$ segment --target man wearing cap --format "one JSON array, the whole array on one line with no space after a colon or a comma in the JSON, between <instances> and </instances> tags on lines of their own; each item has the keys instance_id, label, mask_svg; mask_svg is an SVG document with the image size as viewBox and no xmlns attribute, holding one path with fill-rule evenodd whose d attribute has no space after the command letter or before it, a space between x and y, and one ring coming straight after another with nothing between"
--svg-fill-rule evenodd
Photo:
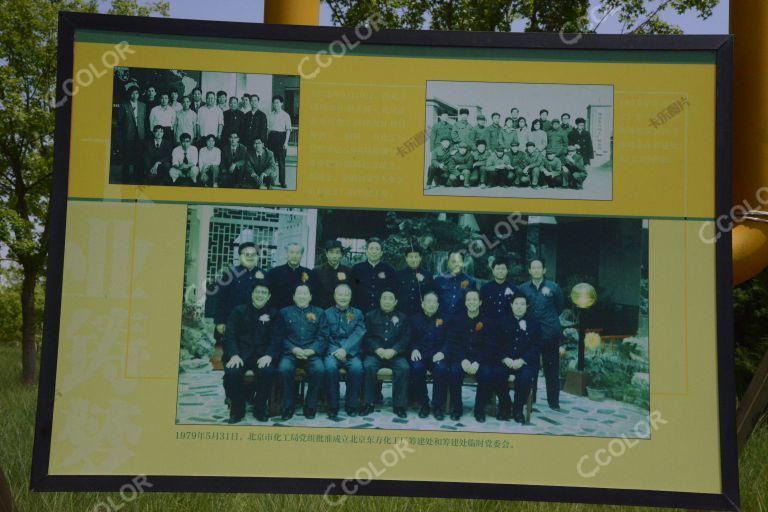
<instances>
[{"instance_id":1,"label":"man wearing cap","mask_svg":"<svg viewBox=\"0 0 768 512\"><path fill-rule=\"evenodd\" d=\"M268 285L264 279L256 279L249 303L236 306L228 317L226 331L223 342L224 384L226 395L231 399L229 424L238 423L245 415L246 396L243 378L246 371L252 370L256 378L256 389L253 414L258 421L263 422L268 420L266 402L271 393L271 389L284 335L284 325L277 309L269 305L270 293Z\"/></svg>"},{"instance_id":2,"label":"man wearing cap","mask_svg":"<svg viewBox=\"0 0 768 512\"><path fill-rule=\"evenodd\" d=\"M488 143L489 148L494 149L500 143L501 131L503 129L500 123L501 117L498 112L494 112L491 116L492 123L487 129L488 134L486 140Z\"/></svg>"},{"instance_id":3,"label":"man wearing cap","mask_svg":"<svg viewBox=\"0 0 768 512\"><path fill-rule=\"evenodd\" d=\"M365 314L379 308L381 293L386 289L395 289L396 284L394 267L383 261L383 241L377 237L373 237L367 240L366 249L366 260L353 266L351 272L352 280L351 284L353 292L353 305Z\"/></svg>"},{"instance_id":4,"label":"man wearing cap","mask_svg":"<svg viewBox=\"0 0 768 512\"><path fill-rule=\"evenodd\" d=\"M570 188L583 189L583 183L588 175L582 158L577 152L575 146L568 146L568 152L562 160L564 174L565 172L568 178Z\"/></svg>"},{"instance_id":5,"label":"man wearing cap","mask_svg":"<svg viewBox=\"0 0 768 512\"><path fill-rule=\"evenodd\" d=\"M466 143L469 147L474 145L473 138L473 134L474 128L468 121L469 110L465 108L461 108L459 111L459 118L452 128L452 137L454 141Z\"/></svg>"},{"instance_id":6,"label":"man wearing cap","mask_svg":"<svg viewBox=\"0 0 768 512\"><path fill-rule=\"evenodd\" d=\"M489 129L486 125L486 117L482 114L477 115L477 124L473 127L472 136L472 142L475 147L479 141L482 140L487 144L489 139Z\"/></svg>"},{"instance_id":7,"label":"man wearing cap","mask_svg":"<svg viewBox=\"0 0 768 512\"><path fill-rule=\"evenodd\" d=\"M306 284L299 284L288 291L292 294L292 304L281 309L280 314L285 325L285 334L283 340L283 356L278 367L278 373L282 389L282 420L287 421L293 417L296 392L295 379L295 369L300 366L308 373L308 383L303 411L304 417L311 420L315 417L319 392L323 385L325 373L324 360L328 345L329 332L328 323L324 310L311 304L312 297L310 289Z\"/></svg>"},{"instance_id":8,"label":"man wearing cap","mask_svg":"<svg viewBox=\"0 0 768 512\"><path fill-rule=\"evenodd\" d=\"M452 128L450 123L448 121L448 112L445 110L440 110L438 121L432 126L430 133L430 151L434 152L437 147L440 146L443 139L447 138L450 143L451 137L451 132Z\"/></svg>"},{"instance_id":9,"label":"man wearing cap","mask_svg":"<svg viewBox=\"0 0 768 512\"><path fill-rule=\"evenodd\" d=\"M476 144L476 148L472 153L472 167L469 174L465 179L464 186L476 186L479 184L484 189L486 185L482 180L485 173L487 160L490 153L487 150L486 141L483 139L479 139Z\"/></svg>"},{"instance_id":10,"label":"man wearing cap","mask_svg":"<svg viewBox=\"0 0 768 512\"><path fill-rule=\"evenodd\" d=\"M512 144L508 156L510 164L510 170L507 175L506 184L516 186L528 186L530 183L530 171L524 171L528 165L528 157L526 152L520 150L520 144Z\"/></svg>"},{"instance_id":11,"label":"man wearing cap","mask_svg":"<svg viewBox=\"0 0 768 512\"><path fill-rule=\"evenodd\" d=\"M228 269L211 290L211 294L216 296L216 310L214 314L215 332L220 336L225 334L227 321L234 308L240 305L248 303L251 298L251 293L257 281L266 279L265 272L258 266L259 260L259 250L253 242L243 242L238 247L239 263Z\"/></svg>"},{"instance_id":12,"label":"man wearing cap","mask_svg":"<svg viewBox=\"0 0 768 512\"><path fill-rule=\"evenodd\" d=\"M413 243L404 249L404 254L406 267L396 272L398 308L409 317L420 312L422 300L425 293L433 288L433 278L431 273L424 270L421 265L423 258L423 249L418 245Z\"/></svg>"},{"instance_id":13,"label":"man wearing cap","mask_svg":"<svg viewBox=\"0 0 768 512\"><path fill-rule=\"evenodd\" d=\"M352 417L357 416L360 405L360 394L362 390L363 374L363 364L360 356L362 351L362 342L366 333L365 318L360 310L350 306L353 292L347 283L337 284L333 293L334 305L326 309L325 314L329 328L329 340L327 352L324 360L326 387L328 402L328 417L335 420L338 416L340 396L339 387L339 369L344 368L347 374L346 381L345 408L347 416Z\"/></svg>"},{"instance_id":14,"label":"man wearing cap","mask_svg":"<svg viewBox=\"0 0 768 512\"><path fill-rule=\"evenodd\" d=\"M143 155L144 173L144 183L152 185L167 185L170 179L168 174L171 164L171 159L172 147L169 141L164 138L165 131L163 126L158 125L153 128L154 138L148 141L145 146Z\"/></svg>"},{"instance_id":15,"label":"man wearing cap","mask_svg":"<svg viewBox=\"0 0 768 512\"><path fill-rule=\"evenodd\" d=\"M489 155L486 161L486 165L483 171L483 184L488 187L500 186L504 184L507 173L512 170L509 158L505 153L503 145L498 144L493 153Z\"/></svg>"},{"instance_id":16,"label":"man wearing cap","mask_svg":"<svg viewBox=\"0 0 768 512\"><path fill-rule=\"evenodd\" d=\"M199 172L198 161L198 149L191 145L192 136L188 133L183 133L180 138L180 145L173 149L171 160L172 164L169 172L169 176L173 185L184 185L188 186L197 184L197 180Z\"/></svg>"},{"instance_id":17,"label":"man wearing cap","mask_svg":"<svg viewBox=\"0 0 768 512\"><path fill-rule=\"evenodd\" d=\"M145 103L139 100L139 88L134 85L128 88L128 100L122 103L118 111L117 122L121 145L122 168L121 183L126 184L137 183L141 159L142 149L146 134L147 112Z\"/></svg>"},{"instance_id":18,"label":"man wearing cap","mask_svg":"<svg viewBox=\"0 0 768 512\"><path fill-rule=\"evenodd\" d=\"M469 145L465 142L458 143L458 152L451 157L448 179L446 184L449 186L459 186L463 184L465 187L469 187L469 178L473 163L473 157L469 150Z\"/></svg>"},{"instance_id":19,"label":"man wearing cap","mask_svg":"<svg viewBox=\"0 0 768 512\"><path fill-rule=\"evenodd\" d=\"M562 162L556 157L554 152L550 150L546 152L546 158L544 163L539 172L534 171L532 181L534 189L538 186L548 186L554 188L567 187L567 177L563 172Z\"/></svg>"},{"instance_id":20,"label":"man wearing cap","mask_svg":"<svg viewBox=\"0 0 768 512\"><path fill-rule=\"evenodd\" d=\"M464 306L464 298L467 291L477 289L477 285L475 279L464 272L464 256L463 250L454 250L449 253L447 262L448 272L440 275L435 278L435 290L438 295L441 315L453 315L462 310Z\"/></svg>"},{"instance_id":21,"label":"man wearing cap","mask_svg":"<svg viewBox=\"0 0 768 512\"><path fill-rule=\"evenodd\" d=\"M534 146L536 146L534 142L528 142L526 146L526 164L521 173L531 177L531 182L533 187L538 187L538 182L535 177L537 177L543 173L546 157Z\"/></svg>"},{"instance_id":22,"label":"man wearing cap","mask_svg":"<svg viewBox=\"0 0 768 512\"><path fill-rule=\"evenodd\" d=\"M289 306L293 301L293 293L297 286L301 284L306 285L314 294L315 279L313 271L301 265L301 260L304 254L304 246L294 242L285 245L286 257L286 263L275 267L270 270L267 275L267 279L273 292L273 302L276 308L283 308Z\"/></svg>"},{"instance_id":23,"label":"man wearing cap","mask_svg":"<svg viewBox=\"0 0 768 512\"><path fill-rule=\"evenodd\" d=\"M444 134L438 146L431 151L431 162L428 169L426 186L429 188L436 186L443 185L447 182L452 155L451 154L450 134Z\"/></svg>"},{"instance_id":24,"label":"man wearing cap","mask_svg":"<svg viewBox=\"0 0 768 512\"><path fill-rule=\"evenodd\" d=\"M366 325L364 371L364 388L365 404L362 409L362 414L367 415L373 413L377 387L377 371L382 368L391 368L393 373L392 382L392 399L395 416L402 419L407 417L409 368L407 359L410 343L410 327L406 315L396 309L397 301L394 289L388 288L381 293L378 307L365 315Z\"/></svg>"},{"instance_id":25,"label":"man wearing cap","mask_svg":"<svg viewBox=\"0 0 768 512\"><path fill-rule=\"evenodd\" d=\"M255 139L252 148L248 150L242 178L239 180L239 186L243 188L264 188L269 189L278 180L278 173L277 164L271 151L267 149L261 139Z\"/></svg>"},{"instance_id":26,"label":"man wearing cap","mask_svg":"<svg viewBox=\"0 0 768 512\"><path fill-rule=\"evenodd\" d=\"M326 309L334 305L334 294L337 286L343 283L348 284L352 274L352 269L341 263L343 255L343 250L341 242L337 240L327 240L324 245L324 250L327 261L317 266L313 270L316 280L314 303L321 308Z\"/></svg>"},{"instance_id":27,"label":"man wearing cap","mask_svg":"<svg viewBox=\"0 0 768 512\"><path fill-rule=\"evenodd\" d=\"M592 141L590 133L585 128L586 122L584 118L577 118L575 123L577 128L569 133L569 145L577 146L577 151L582 158L585 166L588 166L594 157L594 153Z\"/></svg>"},{"instance_id":28,"label":"man wearing cap","mask_svg":"<svg viewBox=\"0 0 768 512\"><path fill-rule=\"evenodd\" d=\"M547 151L553 151L558 158L562 157L566 154L568 145L568 134L560 128L560 120L554 119L551 124L551 130L547 134Z\"/></svg>"}]
</instances>

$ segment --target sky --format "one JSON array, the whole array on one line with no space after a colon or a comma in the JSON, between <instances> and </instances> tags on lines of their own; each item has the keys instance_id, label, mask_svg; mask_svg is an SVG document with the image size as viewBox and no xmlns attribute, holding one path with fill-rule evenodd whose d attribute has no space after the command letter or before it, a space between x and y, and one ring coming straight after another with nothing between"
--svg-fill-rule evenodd
<instances>
[{"instance_id":1,"label":"sky","mask_svg":"<svg viewBox=\"0 0 768 512\"><path fill-rule=\"evenodd\" d=\"M263 0L217 0L213 3L209 0L170 0L170 13L172 17L179 18L230 21L253 22L263 22ZM716 7L712 16L706 20L702 20L693 14L679 16L673 13L666 14L662 18L681 27L686 34L725 34L729 32L728 13L729 0L721 0L720 6ZM613 18L609 17L598 29L598 33L617 33L620 27L618 22ZM321 4L320 25L331 25L330 11L326 5ZM522 22L513 25L513 31L522 31Z\"/></svg>"}]
</instances>

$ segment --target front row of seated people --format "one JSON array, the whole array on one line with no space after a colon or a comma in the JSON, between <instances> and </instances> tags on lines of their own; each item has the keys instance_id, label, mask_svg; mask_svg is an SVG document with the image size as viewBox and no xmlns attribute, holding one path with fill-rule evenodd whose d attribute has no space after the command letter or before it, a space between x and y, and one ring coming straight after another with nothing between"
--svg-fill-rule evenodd
<instances>
[{"instance_id":1,"label":"front row of seated people","mask_svg":"<svg viewBox=\"0 0 768 512\"><path fill-rule=\"evenodd\" d=\"M499 399L498 420L525 423L523 407L537 379L542 338L540 324L528 312L528 300L525 295L514 295L505 314L493 319L481 312L480 292L473 290L466 291L464 307L449 316L439 314L439 296L434 290L424 293L420 312L409 317L399 310L395 291L387 288L379 295L379 307L365 314L351 305L352 289L345 283L337 285L333 293L334 305L325 310L313 304L310 286L301 283L293 290L293 304L279 310L270 305L271 291L268 280L260 279L255 281L250 302L236 307L229 317L224 338L225 390L230 402L230 423L238 423L244 418L247 398L244 383L244 373L251 369L255 375L254 417L259 421L268 421L267 403L275 377L282 389L281 418L286 421L294 416L296 392L295 370L302 367L307 375L307 388L303 410L304 418L311 420L316 416L318 396L324 389L329 419L338 419L340 406L340 369L346 370L345 412L349 417L372 414L378 390L376 373L382 368L392 369L392 399L394 415L406 419L410 386L420 405L418 417L425 418L432 414L436 420L443 420L447 412L452 420L460 420L463 411L462 388L465 376L475 376L477 384L474 406L475 420L484 423L486 406L494 393ZM433 386L430 400L427 384L427 370L431 373ZM514 377L514 401L509 394L510 375Z\"/></svg>"}]
</instances>

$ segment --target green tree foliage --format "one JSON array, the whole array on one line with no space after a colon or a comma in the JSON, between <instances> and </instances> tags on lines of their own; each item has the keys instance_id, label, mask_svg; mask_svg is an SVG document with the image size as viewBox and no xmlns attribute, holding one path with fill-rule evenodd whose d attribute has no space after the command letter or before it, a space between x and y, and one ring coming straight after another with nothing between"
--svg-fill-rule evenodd
<instances>
[{"instance_id":1,"label":"green tree foliage","mask_svg":"<svg viewBox=\"0 0 768 512\"><path fill-rule=\"evenodd\" d=\"M768 268L756 277L734 288L733 293L736 349L736 377L737 393L740 397L746 389L763 356L768 352L768 334L765 329L768 324Z\"/></svg>"},{"instance_id":2,"label":"green tree foliage","mask_svg":"<svg viewBox=\"0 0 768 512\"><path fill-rule=\"evenodd\" d=\"M646 34L679 34L681 29L662 20L661 16L665 13L681 14L692 11L705 20L711 15L713 9L721 0L600 0L595 9L590 7L590 0L323 0L331 9L333 23L343 26L356 26L364 23L367 18L377 15L379 27L386 28L485 31L509 31L513 22L524 19L526 32L595 32L606 18L615 16L620 23L622 33Z\"/></svg>"},{"instance_id":3,"label":"green tree foliage","mask_svg":"<svg viewBox=\"0 0 768 512\"><path fill-rule=\"evenodd\" d=\"M8 258L17 264L22 276L19 290L21 319L22 353L22 380L30 385L36 378L36 338L39 333L35 297L45 269L49 235L49 195L52 174L53 143L58 14L59 10L89 12L105 11L112 14L137 15L168 14L168 1L155 1L139 4L138 0L114 0L102 10L103 2L96 0L34 0L12 1L4 0L0 6L0 114L0 242L7 248Z\"/></svg>"}]
</instances>

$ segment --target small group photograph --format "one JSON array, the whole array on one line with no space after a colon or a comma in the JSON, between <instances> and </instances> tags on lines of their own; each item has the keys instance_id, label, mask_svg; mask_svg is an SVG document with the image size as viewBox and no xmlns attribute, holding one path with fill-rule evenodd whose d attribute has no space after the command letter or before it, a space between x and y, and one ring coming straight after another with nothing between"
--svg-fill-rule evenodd
<instances>
[{"instance_id":1,"label":"small group photograph","mask_svg":"<svg viewBox=\"0 0 768 512\"><path fill-rule=\"evenodd\" d=\"M648 222L642 219L523 215L207 205L188 206L176 421L180 425L232 425L482 432L649 438L650 374L648 351Z\"/></svg>"},{"instance_id":2,"label":"small group photograph","mask_svg":"<svg viewBox=\"0 0 768 512\"><path fill-rule=\"evenodd\" d=\"M428 81L426 87L424 195L592 200L611 200L613 181L613 85L603 85Z\"/></svg>"},{"instance_id":3,"label":"small group photograph","mask_svg":"<svg viewBox=\"0 0 768 512\"><path fill-rule=\"evenodd\" d=\"M109 183L125 185L295 190L298 161L298 137L300 90L299 76L127 67L114 67Z\"/></svg>"}]
</instances>

